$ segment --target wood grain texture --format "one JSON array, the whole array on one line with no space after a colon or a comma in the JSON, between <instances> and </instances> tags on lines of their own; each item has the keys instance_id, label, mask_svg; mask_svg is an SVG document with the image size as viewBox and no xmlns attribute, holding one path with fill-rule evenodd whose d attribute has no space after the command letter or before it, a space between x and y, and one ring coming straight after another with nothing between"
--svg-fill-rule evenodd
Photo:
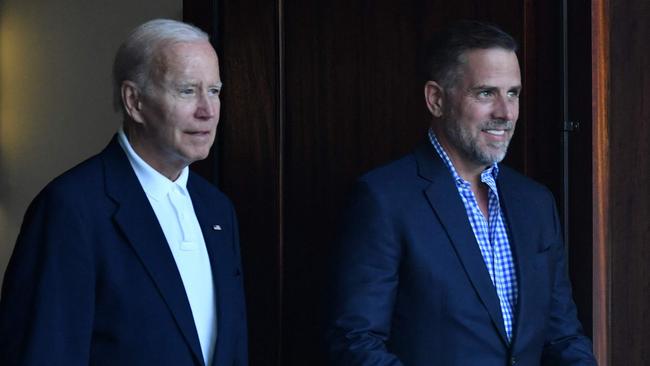
<instances>
[{"instance_id":1,"label":"wood grain texture","mask_svg":"<svg viewBox=\"0 0 650 366\"><path fill-rule=\"evenodd\" d=\"M592 0L592 51L593 117L594 126L593 132L593 224L594 249L593 262L594 301L593 312L593 331L594 351L600 366L610 366L610 288L611 282L609 278L611 269L609 250L610 246L609 201L610 192L609 181L610 171L609 156L609 138L608 129L609 117L608 113L609 109L609 8L609 0Z\"/></svg>"},{"instance_id":2,"label":"wood grain texture","mask_svg":"<svg viewBox=\"0 0 650 366\"><path fill-rule=\"evenodd\" d=\"M650 326L650 229L650 121L650 55L647 48L647 41L650 37L650 2L643 0L609 0L609 86L610 90L607 128L609 136L609 198L608 207L610 274L610 318L611 365L650 365L650 343L647 339Z\"/></svg>"},{"instance_id":3,"label":"wood grain texture","mask_svg":"<svg viewBox=\"0 0 650 366\"><path fill-rule=\"evenodd\" d=\"M286 194L285 279L283 359L285 365L323 365L325 357L321 349L326 298L328 256L338 228L338 220L348 191L354 179L364 171L395 158L407 152L423 137L427 126L422 99L422 86L417 80L415 55L417 51L415 9L407 2L377 1L373 2L324 1L286 1L286 58L287 116L285 170Z\"/></svg>"},{"instance_id":4,"label":"wood grain texture","mask_svg":"<svg viewBox=\"0 0 650 366\"><path fill-rule=\"evenodd\" d=\"M278 117L278 50L276 2L261 0L224 1L221 8L222 38L222 65L224 85L220 139L220 181L222 189L231 197L237 209L240 220L241 245L244 263L249 327L249 352L251 365L280 365L281 320L280 315L282 296L282 230L281 141L281 122Z\"/></svg>"}]
</instances>

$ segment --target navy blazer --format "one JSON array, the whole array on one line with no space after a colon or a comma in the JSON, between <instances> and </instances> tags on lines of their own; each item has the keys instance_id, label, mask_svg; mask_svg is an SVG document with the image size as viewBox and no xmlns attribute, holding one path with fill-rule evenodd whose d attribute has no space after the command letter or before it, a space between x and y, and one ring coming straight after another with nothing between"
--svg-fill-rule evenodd
<instances>
[{"instance_id":1,"label":"navy blazer","mask_svg":"<svg viewBox=\"0 0 650 366\"><path fill-rule=\"evenodd\" d=\"M190 306L176 264L154 212L125 154L114 137L105 150L55 179L37 196L28 209L12 256L5 275L0 306L0 363L4 366L60 365L64 366L87 365L162 365L179 366L204 364ZM190 173L187 186L205 241L211 264L217 302L217 339L213 366L247 365L247 329L237 224L233 206L225 195L197 175Z\"/></svg>"},{"instance_id":2,"label":"navy blazer","mask_svg":"<svg viewBox=\"0 0 650 366\"><path fill-rule=\"evenodd\" d=\"M465 209L449 171L430 144L426 142L412 154L363 176L358 183L350 206L346 212L338 252L334 261L334 284L332 314L328 335L329 354L333 365L484 366L527 365L595 365L590 340L584 336L577 318L568 277L560 227L553 197L546 188L504 166L500 166L498 184L501 203L505 214L517 272L519 293L516 310L512 344L507 341L498 298L469 222Z\"/></svg>"}]
</instances>

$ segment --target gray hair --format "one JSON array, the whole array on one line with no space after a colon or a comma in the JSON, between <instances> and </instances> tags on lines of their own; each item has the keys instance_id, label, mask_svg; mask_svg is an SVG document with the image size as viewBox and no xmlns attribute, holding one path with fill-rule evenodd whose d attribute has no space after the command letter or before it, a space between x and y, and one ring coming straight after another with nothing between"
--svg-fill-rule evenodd
<instances>
[{"instance_id":1,"label":"gray hair","mask_svg":"<svg viewBox=\"0 0 650 366\"><path fill-rule=\"evenodd\" d=\"M146 90L150 80L151 62L160 48L170 43L205 41L209 40L208 34L196 27L179 21L164 19L157 19L146 22L134 29L120 46L116 54L113 66L113 101L115 110L123 109L123 102L121 96L121 84L127 80L134 82L142 91Z\"/></svg>"},{"instance_id":2,"label":"gray hair","mask_svg":"<svg viewBox=\"0 0 650 366\"><path fill-rule=\"evenodd\" d=\"M422 73L425 81L436 81L444 87L449 88L455 83L458 76L459 68L465 61L463 57L467 51L478 49L500 48L509 51L516 52L518 48L517 43L512 36L491 23L468 20L462 20L435 34L430 41L426 49L422 67Z\"/></svg>"}]
</instances>

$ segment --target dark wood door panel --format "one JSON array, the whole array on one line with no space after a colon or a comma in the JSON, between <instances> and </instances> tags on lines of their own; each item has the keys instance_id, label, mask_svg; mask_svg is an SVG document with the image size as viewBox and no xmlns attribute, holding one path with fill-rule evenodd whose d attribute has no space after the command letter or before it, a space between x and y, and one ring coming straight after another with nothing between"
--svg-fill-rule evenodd
<instances>
[{"instance_id":1,"label":"dark wood door panel","mask_svg":"<svg viewBox=\"0 0 650 366\"><path fill-rule=\"evenodd\" d=\"M650 59L646 43L650 36L650 2L642 0L610 1L610 69L609 120L608 127L610 160L608 180L610 188L609 207L610 261L611 267L609 293L611 309L611 365L650 365L650 344L647 340L650 327L650 206L650 98Z\"/></svg>"},{"instance_id":2,"label":"dark wood door panel","mask_svg":"<svg viewBox=\"0 0 650 366\"><path fill-rule=\"evenodd\" d=\"M233 201L238 213L248 309L250 365L274 365L279 359L281 331L282 258L281 165L280 121L278 117L278 46L276 5L274 1L254 0L221 1L221 37L222 59L221 63L224 85L222 103L222 119L219 135L219 151L220 185Z\"/></svg>"}]
</instances>

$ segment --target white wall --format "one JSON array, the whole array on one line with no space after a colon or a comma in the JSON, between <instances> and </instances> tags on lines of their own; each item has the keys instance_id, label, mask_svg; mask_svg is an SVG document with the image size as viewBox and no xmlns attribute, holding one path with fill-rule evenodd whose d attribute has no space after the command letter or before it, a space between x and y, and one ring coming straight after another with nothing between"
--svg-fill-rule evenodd
<instances>
[{"instance_id":1,"label":"white wall","mask_svg":"<svg viewBox=\"0 0 650 366\"><path fill-rule=\"evenodd\" d=\"M114 53L122 40L133 27L147 20L160 17L178 19L182 18L182 0L111 0L0 0L0 283L16 239L23 215L29 203L48 181L87 157L101 150L107 143L120 124L119 115L112 110L110 73Z\"/></svg>"}]
</instances>

